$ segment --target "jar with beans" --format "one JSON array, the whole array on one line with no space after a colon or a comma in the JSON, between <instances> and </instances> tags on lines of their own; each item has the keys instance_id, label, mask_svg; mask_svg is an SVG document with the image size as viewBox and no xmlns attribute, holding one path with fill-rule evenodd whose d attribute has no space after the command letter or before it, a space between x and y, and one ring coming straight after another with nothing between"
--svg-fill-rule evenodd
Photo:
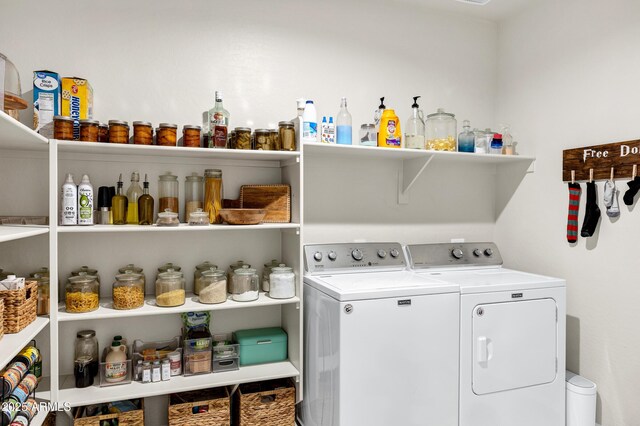
<instances>
[{"instance_id":1,"label":"jar with beans","mask_svg":"<svg viewBox=\"0 0 640 426\"><path fill-rule=\"evenodd\" d=\"M99 305L99 296L100 292L97 277L88 275L82 275L69 277L68 281L65 288L65 303L66 311L70 313L81 313L90 312L98 309Z\"/></svg>"}]
</instances>

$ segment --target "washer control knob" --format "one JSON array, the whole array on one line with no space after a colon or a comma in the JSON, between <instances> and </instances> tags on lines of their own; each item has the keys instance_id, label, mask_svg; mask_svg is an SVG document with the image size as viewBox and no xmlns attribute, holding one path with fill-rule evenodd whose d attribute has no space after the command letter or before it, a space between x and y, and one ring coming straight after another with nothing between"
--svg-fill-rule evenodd
<instances>
[{"instance_id":1,"label":"washer control knob","mask_svg":"<svg viewBox=\"0 0 640 426\"><path fill-rule=\"evenodd\" d=\"M484 252L485 256L490 257L493 255L493 250L490 248L488 248L484 250Z\"/></svg>"},{"instance_id":2,"label":"washer control knob","mask_svg":"<svg viewBox=\"0 0 640 426\"><path fill-rule=\"evenodd\" d=\"M394 248L390 250L390 254L393 258L397 258L400 254L398 250Z\"/></svg>"},{"instance_id":3,"label":"washer control knob","mask_svg":"<svg viewBox=\"0 0 640 426\"><path fill-rule=\"evenodd\" d=\"M337 259L337 255L334 251L330 251L328 254L328 256L329 260L334 261Z\"/></svg>"},{"instance_id":4,"label":"washer control knob","mask_svg":"<svg viewBox=\"0 0 640 426\"><path fill-rule=\"evenodd\" d=\"M462 250L458 248L457 249L453 249L451 253L453 257L457 259L461 259L462 258L464 254Z\"/></svg>"},{"instance_id":5,"label":"washer control knob","mask_svg":"<svg viewBox=\"0 0 640 426\"><path fill-rule=\"evenodd\" d=\"M323 256L321 252L315 252L313 256L314 259L318 262L320 262L322 260Z\"/></svg>"},{"instance_id":6,"label":"washer control knob","mask_svg":"<svg viewBox=\"0 0 640 426\"><path fill-rule=\"evenodd\" d=\"M384 249L381 249L377 251L377 254L379 258L384 259L386 257L387 253Z\"/></svg>"},{"instance_id":7,"label":"washer control knob","mask_svg":"<svg viewBox=\"0 0 640 426\"><path fill-rule=\"evenodd\" d=\"M361 250L359 249L354 249L351 253L353 259L357 261L361 261L363 259L363 255Z\"/></svg>"},{"instance_id":8,"label":"washer control knob","mask_svg":"<svg viewBox=\"0 0 640 426\"><path fill-rule=\"evenodd\" d=\"M479 257L482 255L482 251L479 249L474 249L473 252L474 256Z\"/></svg>"}]
</instances>

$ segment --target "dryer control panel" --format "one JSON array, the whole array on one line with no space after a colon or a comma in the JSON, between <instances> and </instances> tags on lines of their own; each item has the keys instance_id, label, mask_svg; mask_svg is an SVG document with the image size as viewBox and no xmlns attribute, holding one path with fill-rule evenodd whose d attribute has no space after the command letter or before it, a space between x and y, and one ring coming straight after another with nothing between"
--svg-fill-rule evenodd
<instances>
[{"instance_id":1,"label":"dryer control panel","mask_svg":"<svg viewBox=\"0 0 640 426\"><path fill-rule=\"evenodd\" d=\"M402 246L398 243L339 243L337 244L328 244L308 245L304 246L305 260L305 268L308 273L325 273L345 271L353 271L365 269L370 270L406 270L407 262Z\"/></svg>"},{"instance_id":2,"label":"dryer control panel","mask_svg":"<svg viewBox=\"0 0 640 426\"><path fill-rule=\"evenodd\" d=\"M407 249L411 264L412 269L437 268L443 268L463 266L467 267L472 266L497 266L502 265L503 261L495 243L488 243L448 243L434 244L408 245Z\"/></svg>"}]
</instances>

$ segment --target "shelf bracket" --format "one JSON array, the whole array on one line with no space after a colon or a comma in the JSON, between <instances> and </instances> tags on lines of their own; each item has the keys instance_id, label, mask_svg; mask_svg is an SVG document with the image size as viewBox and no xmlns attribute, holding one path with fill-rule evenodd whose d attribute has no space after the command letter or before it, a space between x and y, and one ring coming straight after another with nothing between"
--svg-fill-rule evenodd
<instances>
[{"instance_id":1,"label":"shelf bracket","mask_svg":"<svg viewBox=\"0 0 640 426\"><path fill-rule=\"evenodd\" d=\"M435 156L429 155L415 158L407 159L402 160L398 175L398 204L409 204L409 196L408 191L413 185Z\"/></svg>"}]
</instances>

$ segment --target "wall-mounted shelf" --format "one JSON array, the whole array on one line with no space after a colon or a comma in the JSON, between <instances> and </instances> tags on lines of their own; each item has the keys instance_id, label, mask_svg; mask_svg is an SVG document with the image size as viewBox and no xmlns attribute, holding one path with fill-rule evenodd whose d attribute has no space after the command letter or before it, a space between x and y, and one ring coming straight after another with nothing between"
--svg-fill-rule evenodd
<instances>
[{"instance_id":1,"label":"wall-mounted shelf","mask_svg":"<svg viewBox=\"0 0 640 426\"><path fill-rule=\"evenodd\" d=\"M49 317L37 317L35 321L33 322L20 332L15 334L5 334L3 338L0 341L0 370L6 366L15 356L49 324Z\"/></svg>"},{"instance_id":2,"label":"wall-mounted shelf","mask_svg":"<svg viewBox=\"0 0 640 426\"><path fill-rule=\"evenodd\" d=\"M11 225L0 225L0 243L10 241L22 239L45 234L49 233L49 226L43 226Z\"/></svg>"},{"instance_id":3,"label":"wall-mounted shelf","mask_svg":"<svg viewBox=\"0 0 640 426\"><path fill-rule=\"evenodd\" d=\"M301 225L294 223L265 223L257 225L229 225L225 224L202 226L191 226L187 224L183 224L173 227L159 227L155 225L146 226L136 225L104 225L82 226L61 226L57 228L57 233L119 233L142 232L204 232L227 231L249 231L272 230L299 229Z\"/></svg>"},{"instance_id":4,"label":"wall-mounted shelf","mask_svg":"<svg viewBox=\"0 0 640 426\"><path fill-rule=\"evenodd\" d=\"M0 111L0 149L25 150L29 151L38 150L45 151L48 146L48 140L33 130L9 116L4 111Z\"/></svg>"}]
</instances>

